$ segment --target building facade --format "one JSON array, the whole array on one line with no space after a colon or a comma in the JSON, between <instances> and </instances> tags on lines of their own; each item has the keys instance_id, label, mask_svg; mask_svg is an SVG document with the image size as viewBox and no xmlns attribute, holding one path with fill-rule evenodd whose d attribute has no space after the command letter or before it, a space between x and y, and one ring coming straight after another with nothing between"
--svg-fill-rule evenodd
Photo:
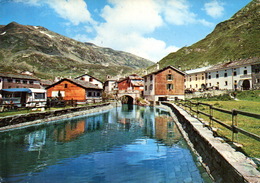
<instances>
[{"instance_id":1,"label":"building facade","mask_svg":"<svg viewBox=\"0 0 260 183\"><path fill-rule=\"evenodd\" d=\"M156 101L170 100L176 97L180 98L184 98L184 85L185 73L171 66L169 66L157 71L156 71L144 76L144 96L147 100L155 102Z\"/></svg>"},{"instance_id":2,"label":"building facade","mask_svg":"<svg viewBox=\"0 0 260 183\"><path fill-rule=\"evenodd\" d=\"M47 97L49 98L53 98L61 96L63 100L70 100L85 101L90 102L94 100L102 100L102 89L95 85L94 84L79 80L73 79L69 79L65 78L47 87Z\"/></svg>"},{"instance_id":3,"label":"building facade","mask_svg":"<svg viewBox=\"0 0 260 183\"><path fill-rule=\"evenodd\" d=\"M213 66L206 70L206 86L209 88L225 90L246 90L253 89L253 83L256 84L252 79L252 76L257 69L257 66L256 67L252 67L253 65L258 65L260 62L259 58L250 58L248 59L242 59L242 60L223 63ZM257 73L254 77L258 77ZM255 78L256 80L257 82L257 78Z\"/></svg>"},{"instance_id":4,"label":"building facade","mask_svg":"<svg viewBox=\"0 0 260 183\"><path fill-rule=\"evenodd\" d=\"M120 80L117 82L117 86L119 91L143 91L144 89L144 87L143 78L135 74L131 75L125 78Z\"/></svg>"},{"instance_id":5,"label":"building facade","mask_svg":"<svg viewBox=\"0 0 260 183\"><path fill-rule=\"evenodd\" d=\"M253 89L258 90L260 90L260 63L258 64L256 64L252 65L252 85Z\"/></svg>"},{"instance_id":6,"label":"building facade","mask_svg":"<svg viewBox=\"0 0 260 183\"><path fill-rule=\"evenodd\" d=\"M34 88L38 89L42 88L40 84L40 80L37 78L31 75L23 74L4 73L3 73L0 73L0 91L1 89L18 88Z\"/></svg>"},{"instance_id":7,"label":"building facade","mask_svg":"<svg viewBox=\"0 0 260 183\"><path fill-rule=\"evenodd\" d=\"M87 74L86 74L79 76L74 79L85 81L89 83L93 84L99 87L99 88L103 88L103 82L96 78Z\"/></svg>"},{"instance_id":8,"label":"building facade","mask_svg":"<svg viewBox=\"0 0 260 183\"><path fill-rule=\"evenodd\" d=\"M197 91L206 89L206 77L205 70L206 70L211 67L207 66L209 67L204 67L196 69L185 71L186 74L185 79L185 90L188 91Z\"/></svg>"}]
</instances>

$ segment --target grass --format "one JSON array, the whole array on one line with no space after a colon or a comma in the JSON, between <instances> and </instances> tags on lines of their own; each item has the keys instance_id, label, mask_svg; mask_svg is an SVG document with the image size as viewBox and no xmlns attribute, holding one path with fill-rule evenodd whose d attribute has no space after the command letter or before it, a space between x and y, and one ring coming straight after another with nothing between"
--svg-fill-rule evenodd
<instances>
[{"instance_id":1,"label":"grass","mask_svg":"<svg viewBox=\"0 0 260 183\"><path fill-rule=\"evenodd\" d=\"M35 111L33 110L22 109L18 110L12 110L8 111L0 112L0 117L12 116L22 114L26 114L31 113L40 112L40 110L35 110ZM51 107L50 109L46 109L45 111L54 110L64 109L71 108L71 106L67 106L65 107ZM76 106L79 107L89 106L101 104L103 103L98 103L92 104L94 103L90 103L88 104L81 104Z\"/></svg>"},{"instance_id":2,"label":"grass","mask_svg":"<svg viewBox=\"0 0 260 183\"><path fill-rule=\"evenodd\" d=\"M227 96L221 96L208 99L197 99L193 101L206 103L211 105L217 108L225 109L230 111L233 109L253 113L260 114L260 90L256 91L237 92L237 96L238 100L237 101L233 100ZM260 158L260 142L244 135L240 133L234 134L234 141L242 145L241 151L247 155L247 156L256 158ZM260 119L249 117L244 116L239 114L236 121L237 122L236 126L254 134L260 135ZM217 129L217 133L222 136L232 141L232 132L221 125L215 122L213 122L212 126ZM213 116L217 119L225 123L225 124L232 125L232 117L230 114L226 114L215 110L213 110ZM209 113L209 107L205 106L199 106L199 110L206 113ZM205 121L209 121L209 117L206 116L199 113L199 117L204 119Z\"/></svg>"}]
</instances>

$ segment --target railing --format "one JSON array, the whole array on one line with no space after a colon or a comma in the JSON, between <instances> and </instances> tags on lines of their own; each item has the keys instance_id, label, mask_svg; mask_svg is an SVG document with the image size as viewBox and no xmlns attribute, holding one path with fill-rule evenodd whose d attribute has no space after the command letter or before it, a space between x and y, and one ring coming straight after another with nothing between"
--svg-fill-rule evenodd
<instances>
[{"instance_id":1,"label":"railing","mask_svg":"<svg viewBox=\"0 0 260 183\"><path fill-rule=\"evenodd\" d=\"M260 114L251 113L238 110L234 109L231 111L215 107L212 105L206 103L198 102L193 102L189 100L185 100L177 99L176 102L177 105L182 106L189 109L189 112L192 113L192 112L196 113L196 116L199 117L199 114L203 114L203 115L208 117L209 119L209 126L212 127L213 127L213 122L215 122L219 124L232 132L232 142L234 142L234 135L238 133L241 133L245 135L258 141L260 141L260 136L256 134L249 132L241 128L238 128L237 125L238 125L237 118L238 114L241 115L248 117L249 117L260 120ZM229 125L224 122L217 119L214 115L213 111L217 111L223 113L231 115L232 119L232 123L233 124ZM202 106L204 106L208 107L208 113L204 112L198 109Z\"/></svg>"}]
</instances>

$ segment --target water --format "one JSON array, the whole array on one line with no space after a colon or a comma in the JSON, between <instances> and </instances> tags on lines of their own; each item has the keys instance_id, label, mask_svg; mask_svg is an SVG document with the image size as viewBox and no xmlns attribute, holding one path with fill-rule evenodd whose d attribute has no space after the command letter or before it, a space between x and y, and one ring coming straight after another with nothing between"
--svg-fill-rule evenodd
<instances>
[{"instance_id":1,"label":"water","mask_svg":"<svg viewBox=\"0 0 260 183\"><path fill-rule=\"evenodd\" d=\"M104 183L108 182L119 183L125 182L134 183L144 182L155 183L165 182L174 183L193 183L210 182L205 172L203 173L201 168L196 166L194 158L167 111L156 108L124 105L120 107L101 113L78 117L70 119L56 121L48 124L31 126L29 127L0 133L0 182L60 183L73 182Z\"/></svg>"}]
</instances>

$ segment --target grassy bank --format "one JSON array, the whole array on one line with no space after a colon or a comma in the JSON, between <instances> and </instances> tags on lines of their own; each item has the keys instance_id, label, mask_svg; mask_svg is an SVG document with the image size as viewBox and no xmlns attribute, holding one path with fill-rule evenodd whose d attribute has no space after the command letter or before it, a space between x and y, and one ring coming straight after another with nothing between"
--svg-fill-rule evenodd
<instances>
[{"instance_id":1,"label":"grassy bank","mask_svg":"<svg viewBox=\"0 0 260 183\"><path fill-rule=\"evenodd\" d=\"M239 100L234 100L228 95L227 95L205 99L204 98L192 100L195 102L201 102L210 104L217 108L229 110L235 109L247 112L260 114L260 90L256 91L237 92L235 97ZM234 135L234 141L242 145L242 149L247 156L251 157L260 158L260 142L244 135L240 133ZM237 115L237 127L241 128L247 131L255 134L260 136L260 119L253 118L249 117L246 117L242 115ZM232 115L220 112L213 110L213 116L217 119L229 125L232 125ZM217 133L221 136L223 136L231 140L232 138L232 132L215 122L211 125L217 129ZM209 108L206 106L202 106L198 109L206 113L209 113ZM205 121L209 121L209 118L207 116L200 114L199 117L204 119Z\"/></svg>"}]
</instances>

